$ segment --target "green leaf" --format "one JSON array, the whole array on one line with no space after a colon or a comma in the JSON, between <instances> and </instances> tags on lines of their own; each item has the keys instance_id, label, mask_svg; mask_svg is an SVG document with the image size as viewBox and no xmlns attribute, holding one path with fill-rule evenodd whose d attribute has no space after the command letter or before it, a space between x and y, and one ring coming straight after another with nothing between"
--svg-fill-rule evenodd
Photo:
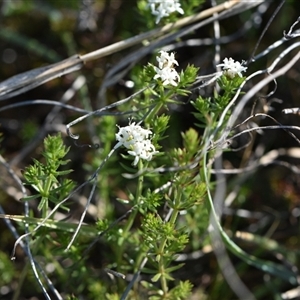
<instances>
[{"instance_id":1,"label":"green leaf","mask_svg":"<svg viewBox=\"0 0 300 300\"><path fill-rule=\"evenodd\" d=\"M254 256L247 253L234 243L225 232L221 229L221 235L225 244L230 251L238 257L247 263L263 271L280 278L290 283L290 284L297 285L297 275L293 271L282 265L269 261L260 259Z\"/></svg>"},{"instance_id":2,"label":"green leaf","mask_svg":"<svg viewBox=\"0 0 300 300\"><path fill-rule=\"evenodd\" d=\"M3 218L8 219L26 224L36 225L37 226L43 223L43 225L41 226L51 229L55 230L59 230L67 232L74 233L78 226L78 224L53 220L49 219L45 221L41 218L27 217L20 215L6 215L0 214L0 218ZM83 224L80 228L79 234L83 234L83 235L91 237L95 237L100 233L97 229L96 227L88 225Z\"/></svg>"},{"instance_id":3,"label":"green leaf","mask_svg":"<svg viewBox=\"0 0 300 300\"><path fill-rule=\"evenodd\" d=\"M38 210L41 211L48 200L48 197L42 197L40 202L38 206Z\"/></svg>"},{"instance_id":4,"label":"green leaf","mask_svg":"<svg viewBox=\"0 0 300 300\"><path fill-rule=\"evenodd\" d=\"M184 263L180 263L182 264L179 264L175 266L170 267L165 269L165 272L170 273L174 271L179 269L184 266Z\"/></svg>"},{"instance_id":5,"label":"green leaf","mask_svg":"<svg viewBox=\"0 0 300 300\"><path fill-rule=\"evenodd\" d=\"M158 274L157 274L151 278L152 283L153 282L156 282L160 279L161 275L159 272Z\"/></svg>"},{"instance_id":6,"label":"green leaf","mask_svg":"<svg viewBox=\"0 0 300 300\"><path fill-rule=\"evenodd\" d=\"M28 196L21 198L21 201L30 201L38 198L39 197L41 196L38 194L34 195Z\"/></svg>"},{"instance_id":7,"label":"green leaf","mask_svg":"<svg viewBox=\"0 0 300 300\"><path fill-rule=\"evenodd\" d=\"M208 193L208 200L209 208L211 212L211 217L212 217L217 228L214 230L218 230L224 243L228 250L244 261L248 264L257 268L263 271L280 278L294 285L297 284L297 275L293 271L282 265L269 261L260 259L254 256L247 253L234 243L223 229L217 217L214 206L213 201L209 192ZM207 189L209 185L207 176L207 172L204 172L205 177L207 184Z\"/></svg>"},{"instance_id":8,"label":"green leaf","mask_svg":"<svg viewBox=\"0 0 300 300\"><path fill-rule=\"evenodd\" d=\"M184 300L189 299L190 293L191 295L193 285L188 281L179 281L181 282L177 283L175 287L169 291L168 295L168 299L171 300Z\"/></svg>"}]
</instances>

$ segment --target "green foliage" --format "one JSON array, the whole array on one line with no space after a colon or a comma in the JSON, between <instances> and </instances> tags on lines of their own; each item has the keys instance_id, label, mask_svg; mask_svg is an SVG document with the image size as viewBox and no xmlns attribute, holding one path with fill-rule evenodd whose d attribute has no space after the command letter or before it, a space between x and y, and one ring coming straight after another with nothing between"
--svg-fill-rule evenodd
<instances>
[{"instance_id":1,"label":"green foliage","mask_svg":"<svg viewBox=\"0 0 300 300\"><path fill-rule=\"evenodd\" d=\"M292 235L288 237L284 248L271 237L278 221L280 230L286 213L281 211L275 221L268 214L253 212L261 199L257 192L253 197L252 186L242 175L221 190L217 188L232 177L218 177L214 163L222 150L212 147L224 131L237 101L246 77L209 75L211 84L199 89L199 67L190 64L188 55L180 48L180 60L187 60L184 69L181 63L172 65L179 73L168 85L162 77L155 79L158 53L167 46L163 39L179 29L174 27L163 37L152 37L142 42L141 51L148 50L147 54L126 65L122 52L116 53L107 60L101 58L94 66L92 61L87 61L78 80L87 81L77 88L76 73L48 82L45 90L60 91L54 95L59 100L65 85L73 95L69 105L77 105L95 113L91 115L85 113L75 121L81 137L67 148L60 134L45 138L42 153L35 152L33 161L23 172L24 184L33 194L21 199L27 204L24 215L9 202L9 209L17 209L13 214L0 216L19 225L18 229L27 234L18 240L28 243L34 260L45 270L45 279L40 272L34 278L27 258L18 260L13 265L5 251L0 250L0 285L9 288L30 287L32 295L22 295L22 298L39 297L40 288L36 282L38 276L49 291L52 285L67 299L128 299L173 300L234 298L219 271L215 256L210 254L213 250L208 229L214 224L213 233L218 232L220 237L216 244L221 243L234 255L236 272L247 283L248 267L252 266L259 270L261 277L266 273L263 284L253 288L253 294L263 296L271 291L274 297L282 296L280 288L287 284L296 285L297 279L294 270L286 265L299 265L299 241ZM146 0L130 1L87 1L72 0L68 2L49 0L39 6L34 0L22 1L6 1L2 10L4 20L0 38L5 41L4 56L5 50L17 46L31 55L17 51L18 59L24 55L23 63L33 59L31 54L56 62L65 56L91 51L121 37L132 36L131 31L141 33L170 24L201 11L204 0L188 0L180 2L185 12L184 16L176 12L156 23ZM157 153L149 160L141 158L136 165L132 164L134 157L121 147L117 149L116 130L128 123L134 123L152 131L150 139ZM88 7L100 17L96 22L105 31L80 31L76 25L80 9ZM25 118L17 137L25 144L39 134L40 120ZM240 161L240 152L232 159L224 155L224 167L236 170L238 162L243 169L246 160L253 163L260 159L251 144ZM48 30L34 38L24 28L33 30L23 17L31 18L36 11ZM220 217L215 209L220 191L226 196L234 198L235 202ZM287 196L291 208L290 223L295 231L297 220L297 194ZM35 61L29 66L18 63L7 66L9 71L22 67L34 68L45 62ZM59 114L70 125L79 111L65 114L65 107ZM235 16L236 23L247 24L250 14ZM210 50L192 61L196 64L213 55ZM222 37L233 36L224 21L222 28ZM177 42L187 42L184 36L170 42L170 46L177 47ZM123 67L113 74L107 68L111 65ZM212 71L212 63L208 62L209 68L201 65L201 72ZM193 260L196 268L190 268L185 256ZM57 118L45 125L55 129ZM152 42L159 42L159 48L147 48ZM118 29L120 23L134 27ZM125 98L129 100L120 106L117 101ZM249 231L244 235L236 224ZM1 142L1 151L11 159L11 153L5 153ZM137 14L138 25L130 17ZM191 33L202 38L202 31ZM256 235L250 231L257 225ZM192 114L196 117L198 124L194 124ZM80 182L77 186L69 176ZM275 194L271 216L276 204ZM15 290L14 299L21 298ZM100 113L94 111L99 108L104 108ZM228 54L235 47L228 47ZM9 170L10 164L2 163ZM266 149L263 142L259 148ZM120 15L127 20L118 20ZM72 163L73 173L68 166ZM286 264L279 260L285 258Z\"/></svg>"},{"instance_id":2,"label":"green foliage","mask_svg":"<svg viewBox=\"0 0 300 300\"><path fill-rule=\"evenodd\" d=\"M1 274L0 279L0 285L3 286L9 283L10 283L14 276L14 269L12 261L10 260L4 252L0 251L0 270Z\"/></svg>"},{"instance_id":3,"label":"green foliage","mask_svg":"<svg viewBox=\"0 0 300 300\"><path fill-rule=\"evenodd\" d=\"M156 261L158 261L163 257L168 260L177 252L183 249L188 241L188 237L183 233L175 229L175 225L167 222L166 223L157 215L152 214L148 214L145 218L141 226L142 230L142 236L145 243L149 249L149 255L154 256ZM161 252L162 243L164 248L164 253Z\"/></svg>"},{"instance_id":4,"label":"green foliage","mask_svg":"<svg viewBox=\"0 0 300 300\"><path fill-rule=\"evenodd\" d=\"M176 286L172 289L170 291L168 294L167 299L173 300L188 299L188 298L190 295L193 287L189 281L179 281Z\"/></svg>"},{"instance_id":5,"label":"green foliage","mask_svg":"<svg viewBox=\"0 0 300 300\"><path fill-rule=\"evenodd\" d=\"M154 192L151 192L149 188L146 192L146 193L145 197L142 197L141 202L140 208L140 212L153 211L154 213L161 204L162 204L162 200L163 200L161 195Z\"/></svg>"},{"instance_id":6,"label":"green foliage","mask_svg":"<svg viewBox=\"0 0 300 300\"><path fill-rule=\"evenodd\" d=\"M200 144L200 140L198 134L196 130L192 128L191 128L186 132L181 134L182 136L183 144L183 148L179 148L175 149L171 152L171 156L172 158L178 165L183 166L187 164L192 162L199 150Z\"/></svg>"},{"instance_id":7,"label":"green foliage","mask_svg":"<svg viewBox=\"0 0 300 300\"><path fill-rule=\"evenodd\" d=\"M65 165L70 161L64 159L70 149L63 145L63 141L60 134L53 136L48 136L44 141L45 150L41 153L45 160L44 164L35 159L33 165L27 167L24 172L25 184L31 186L37 193L31 196L26 197L21 200L27 201L39 198L38 210L44 210L49 206L48 202L52 202L56 204L65 198L74 187L74 184L71 180L60 178L68 174L73 170L59 170L60 167Z\"/></svg>"},{"instance_id":8,"label":"green foliage","mask_svg":"<svg viewBox=\"0 0 300 300\"><path fill-rule=\"evenodd\" d=\"M188 65L185 70L181 72L180 77L180 82L178 85L179 89L181 87L187 87L191 86L195 82L199 68L198 68L193 65ZM188 95L185 93L181 94L184 95ZM178 92L181 90L177 90Z\"/></svg>"},{"instance_id":9,"label":"green foliage","mask_svg":"<svg viewBox=\"0 0 300 300\"><path fill-rule=\"evenodd\" d=\"M196 110L197 111L193 113L200 122L199 127L203 128L208 127L213 129L216 125L219 118L225 108L232 99L238 89L245 78L237 76L230 78L224 75L222 75L217 81L220 88L220 93L216 89L214 92L214 97L210 97L206 98L200 96L194 101L192 103ZM230 116L231 110L228 110L227 114L227 118ZM224 121L227 121L226 117Z\"/></svg>"},{"instance_id":10,"label":"green foliage","mask_svg":"<svg viewBox=\"0 0 300 300\"><path fill-rule=\"evenodd\" d=\"M162 147L157 143L161 140L165 139L165 138L164 134L167 129L169 126L169 124L170 116L163 114L162 115L155 117L155 118L151 123L153 132L155 132L155 134L153 137L153 142L157 149L159 150Z\"/></svg>"},{"instance_id":11,"label":"green foliage","mask_svg":"<svg viewBox=\"0 0 300 300\"><path fill-rule=\"evenodd\" d=\"M25 123L20 133L21 138L25 141L24 142L30 141L35 135L37 132L37 125L33 122L29 120L30 121L25 122Z\"/></svg>"}]
</instances>

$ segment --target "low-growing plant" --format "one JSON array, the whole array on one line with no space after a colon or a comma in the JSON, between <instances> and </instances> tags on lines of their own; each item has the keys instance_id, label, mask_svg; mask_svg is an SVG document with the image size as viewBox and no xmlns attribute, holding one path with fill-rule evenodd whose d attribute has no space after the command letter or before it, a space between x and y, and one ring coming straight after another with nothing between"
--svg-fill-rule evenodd
<instances>
[{"instance_id":1,"label":"low-growing plant","mask_svg":"<svg viewBox=\"0 0 300 300\"><path fill-rule=\"evenodd\" d=\"M248 175L260 167L277 163L276 159L281 153L297 156L288 151L267 152L258 149L260 156L251 153L256 134L267 130L282 129L295 140L299 141L291 130L299 127L283 125L269 114L271 102L257 109L256 102L249 108L249 102L267 85L291 69L300 57L299 53L277 68L293 49L300 46L296 42L284 49L264 70L250 71L251 63L265 56L288 40L299 36L293 25L280 41L270 46L247 62L227 57L220 61L220 43L215 43L215 60L212 66L215 70L212 74L201 75L202 67L189 61L184 65L174 50L187 33L198 29L196 25L188 25L194 20L200 20L210 13L209 24L214 22L215 38L221 40L217 28L222 19L250 8L241 4L237 9L235 1L212 6L213 11L197 12L198 4L191 0L181 5L180 1L150 1L138 1L137 9L145 19L144 24L149 30L142 40L140 36L109 47L107 54L142 41L146 47L124 58L103 77L103 83L98 93L98 109L92 109L85 80L79 76L72 86L80 91L78 97L84 109L65 103L69 93L64 94L61 102L46 100L31 101L25 104L51 104L57 107L49 114L56 115L59 106L81 113L78 118L68 116L65 120L65 135L58 133L45 135L45 129L54 119L49 118L39 136L44 140L31 162L23 168L22 175L18 175L1 155L1 162L21 191L24 214L6 214L1 206L1 216L16 238L11 257L17 262L19 245L29 259L18 279L20 284L13 297L17 299L25 282L42 292L46 299L133 299L168 300L191 299L196 294L199 299L209 299L208 293L196 284L199 266L192 269L188 264L189 260L214 252L220 268L227 283L239 298L254 299L272 287L275 281L280 285L296 286L299 280L295 267L299 257L299 252L280 245L272 237L259 232L263 226L253 232L237 230L231 224L240 220L236 216L257 219L257 214L238 208L251 193L245 183ZM9 97L82 67L84 63L105 55L92 52L51 67L26 74L29 81L19 86L16 78L0 87L0 97ZM109 86L121 82L131 88L131 94L109 104L102 105ZM258 291L249 287L240 278L253 266L270 286ZM0 281L4 286L13 280L12 264L4 257L0 266L3 276ZM211 293L212 299L220 298L220 291L225 287L217 275L212 284L216 287ZM226 156L244 149L243 157L231 159ZM183 131L174 125L179 121L188 124ZM252 251L242 245L251 242L258 251ZM35 133L31 130L23 140L30 140ZM182 111L189 104L188 121ZM254 79L263 73L266 77L256 83ZM76 45L73 40L68 49L69 54ZM275 89L260 98L269 99ZM262 256L259 250L265 253L272 253L273 257ZM159 31L155 29L161 21L164 25ZM73 39L66 31L63 39ZM273 124L257 124L269 119ZM149 61L136 62L148 55ZM1 109L16 108L19 103ZM233 220L223 218L226 212ZM122 72L126 66L132 72ZM236 160L243 162L235 168ZM12 221L19 223L18 231ZM239 212L230 214L234 208ZM231 205L235 199L237 207ZM176 111L183 116L176 117ZM267 223L269 219L262 213ZM179 29L184 25L191 27ZM168 45L171 41L178 44Z\"/></svg>"}]
</instances>

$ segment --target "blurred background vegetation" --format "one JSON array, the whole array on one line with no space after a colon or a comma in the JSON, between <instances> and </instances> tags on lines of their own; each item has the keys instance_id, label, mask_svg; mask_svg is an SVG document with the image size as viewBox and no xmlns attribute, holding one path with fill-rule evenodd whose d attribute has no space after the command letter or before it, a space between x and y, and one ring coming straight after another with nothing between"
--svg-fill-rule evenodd
<instances>
[{"instance_id":1,"label":"blurred background vegetation","mask_svg":"<svg viewBox=\"0 0 300 300\"><path fill-rule=\"evenodd\" d=\"M75 54L84 54L148 30L147 18L139 13L136 0L70 0L66 1L52 0L2 0L0 15L0 81L25 71L60 61ZM272 259L287 263L290 258L299 267L299 231L300 187L299 174L281 166L269 166L247 176L233 176L229 183L232 187L240 181L244 182L236 202L225 213L223 223L234 230L249 231L258 235L271 238L287 249L287 257L276 257L272 251ZM33 105L0 112L2 138L0 151L3 156L19 174L31 162L33 157L39 157L43 139L48 133L65 132L64 125L78 117L76 113L65 110L59 110L50 124L40 131L52 107L44 105ZM81 70L53 80L28 92L8 100L1 101L0 108L6 105L34 99L50 99L59 101L64 93L79 75L85 76L86 84L72 97L69 104L87 109L96 109L132 94L133 90L126 82L138 76L141 67L132 68L117 84L108 88L105 103L100 102L98 92L106 72L133 49L128 49L88 63ZM4 223L0 220L0 299L44 299L34 278L23 274L26 261L25 253L17 252L17 261L10 261L10 256L15 240ZM245 33L239 34L254 10L248 11L221 21L221 35L231 37L221 45L221 58L230 57L240 61L249 59L261 34L281 1L271 1L266 10L260 13ZM211 250L198 258L187 262L176 276L182 280L189 279L194 285L193 299L235 299L234 295L224 280ZM106 245L100 244L92 250L85 265L81 265L77 272L59 277L60 281L52 279L57 289L68 295L85 295L79 299L100 299L104 291L99 278L103 278L102 270L106 263ZM195 40L194 46L186 42L175 50L181 69L190 63L200 68L200 75L214 73L214 46L204 42L213 38L213 26L210 24L184 37L181 41ZM270 112L280 123L299 126L300 117L296 115L282 115L283 108L300 106L300 77L298 64L279 80L276 92L271 98L275 101ZM254 152L299 146L296 141L283 131L276 130L257 135L254 142L243 152L232 152L225 155L225 165L239 168ZM274 299L277 292L287 290L293 286L279 281L268 285L268 279L261 271L247 266L236 258L231 257L243 280L259 299ZM300 1L286 1L267 29L258 47L256 54L281 38L283 34L299 16ZM66 144L72 146L69 155L73 179L82 183L107 153L107 149L96 159L90 147L79 148L66 138ZM7 214L23 214L23 206L18 200L18 191L12 189L15 185L2 165L0 169L0 203ZM186 105L178 110L171 111L171 124L168 135L172 137L173 146L180 145L180 132L195 126L190 106ZM124 198L129 187L116 174L110 173L106 182L102 182L104 198ZM249 66L248 73L267 67L281 53L282 47ZM91 121L97 133L105 137L114 124L109 118L100 123L95 119ZM261 250L258 244L244 241L240 244L249 252L264 257L270 256L270 252ZM86 129L87 122L75 128L81 135L80 143L91 143L93 137ZM115 219L127 210L116 202L109 212ZM199 7L191 0L195 13L211 6L208 0ZM262 99L254 108L261 111L269 106L266 99ZM45 257L53 255L49 240L45 241ZM78 259L85 247L76 253L67 254L65 260L71 255ZM93 223L97 221L91 212L85 221ZM239 120L245 119L253 107L248 107ZM146 56L139 64L145 66L152 57ZM297 159L285 158L292 165L300 164ZM237 148L245 143L242 137L233 146ZM260 125L274 124L269 120L258 120ZM243 217L242 212L251 212L251 219ZM268 94L272 87L261 92ZM80 213L80 207L75 207L74 211ZM113 143L114 136L109 137ZM51 275L51 264L48 271Z\"/></svg>"}]
</instances>

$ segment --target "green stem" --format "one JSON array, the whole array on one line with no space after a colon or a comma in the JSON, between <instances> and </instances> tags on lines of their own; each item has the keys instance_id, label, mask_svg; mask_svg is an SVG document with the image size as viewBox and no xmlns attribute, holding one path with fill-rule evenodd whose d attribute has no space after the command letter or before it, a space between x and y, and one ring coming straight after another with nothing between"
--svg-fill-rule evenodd
<instances>
[{"instance_id":1,"label":"green stem","mask_svg":"<svg viewBox=\"0 0 300 300\"><path fill-rule=\"evenodd\" d=\"M157 104L156 105L148 115L145 119L145 123L147 124L151 120L155 117L154 116L158 115L158 113L162 107L166 104L168 100L174 93L172 90L168 92L165 95L165 90L163 86L160 86L160 97Z\"/></svg>"},{"instance_id":2,"label":"green stem","mask_svg":"<svg viewBox=\"0 0 300 300\"><path fill-rule=\"evenodd\" d=\"M128 237L127 236L132 226L138 212L138 207L140 203L140 199L141 199L143 185L144 177L143 175L140 175L138 179L138 184L135 197L135 202L134 204L136 207L132 213L130 215L126 225L124 229L124 237ZM141 160L139 160L138 167L138 168L140 172L143 168L143 164Z\"/></svg>"},{"instance_id":3,"label":"green stem","mask_svg":"<svg viewBox=\"0 0 300 300\"><path fill-rule=\"evenodd\" d=\"M145 119L145 122L146 124L149 123L150 120L154 118L153 117L157 115L160 110L163 106L164 104L163 102L159 102L152 110Z\"/></svg>"},{"instance_id":4,"label":"green stem","mask_svg":"<svg viewBox=\"0 0 300 300\"><path fill-rule=\"evenodd\" d=\"M44 196L48 197L49 195L52 184L52 180L50 174L46 180L43 190Z\"/></svg>"},{"instance_id":5,"label":"green stem","mask_svg":"<svg viewBox=\"0 0 300 300\"><path fill-rule=\"evenodd\" d=\"M164 295L166 295L168 291L167 279L166 279L165 275L165 271L163 255L165 246L167 242L168 238L167 237L162 240L162 241L158 250L159 255L159 272L161 275L160 279L161 287L163 291ZM175 190L174 201L174 208L171 214L170 218L169 223L174 225L176 222L179 212L179 211L176 207L180 204L181 200L181 192L177 190Z\"/></svg>"},{"instance_id":6,"label":"green stem","mask_svg":"<svg viewBox=\"0 0 300 300\"><path fill-rule=\"evenodd\" d=\"M138 207L140 203L142 192L144 177L143 175L140 175L138 179L138 184L135 197L134 209L130 215L122 233L122 238L117 255L117 262L118 266L122 266L122 259L124 250L125 242L127 238L132 227L134 221L138 212ZM138 166L140 172L143 168L143 162L139 159Z\"/></svg>"},{"instance_id":7,"label":"green stem","mask_svg":"<svg viewBox=\"0 0 300 300\"><path fill-rule=\"evenodd\" d=\"M52 185L52 181L51 176L48 176L48 177L45 183L43 190L43 195L42 199L45 198L47 198L46 199L42 208L42 216L44 219L47 215L48 211L48 203L50 191Z\"/></svg>"},{"instance_id":8,"label":"green stem","mask_svg":"<svg viewBox=\"0 0 300 300\"><path fill-rule=\"evenodd\" d=\"M164 276L165 274L163 258L164 257L160 256L159 265L159 271L161 275L160 280L162 290L164 295L166 295L168 291L168 287L166 277Z\"/></svg>"}]
</instances>

